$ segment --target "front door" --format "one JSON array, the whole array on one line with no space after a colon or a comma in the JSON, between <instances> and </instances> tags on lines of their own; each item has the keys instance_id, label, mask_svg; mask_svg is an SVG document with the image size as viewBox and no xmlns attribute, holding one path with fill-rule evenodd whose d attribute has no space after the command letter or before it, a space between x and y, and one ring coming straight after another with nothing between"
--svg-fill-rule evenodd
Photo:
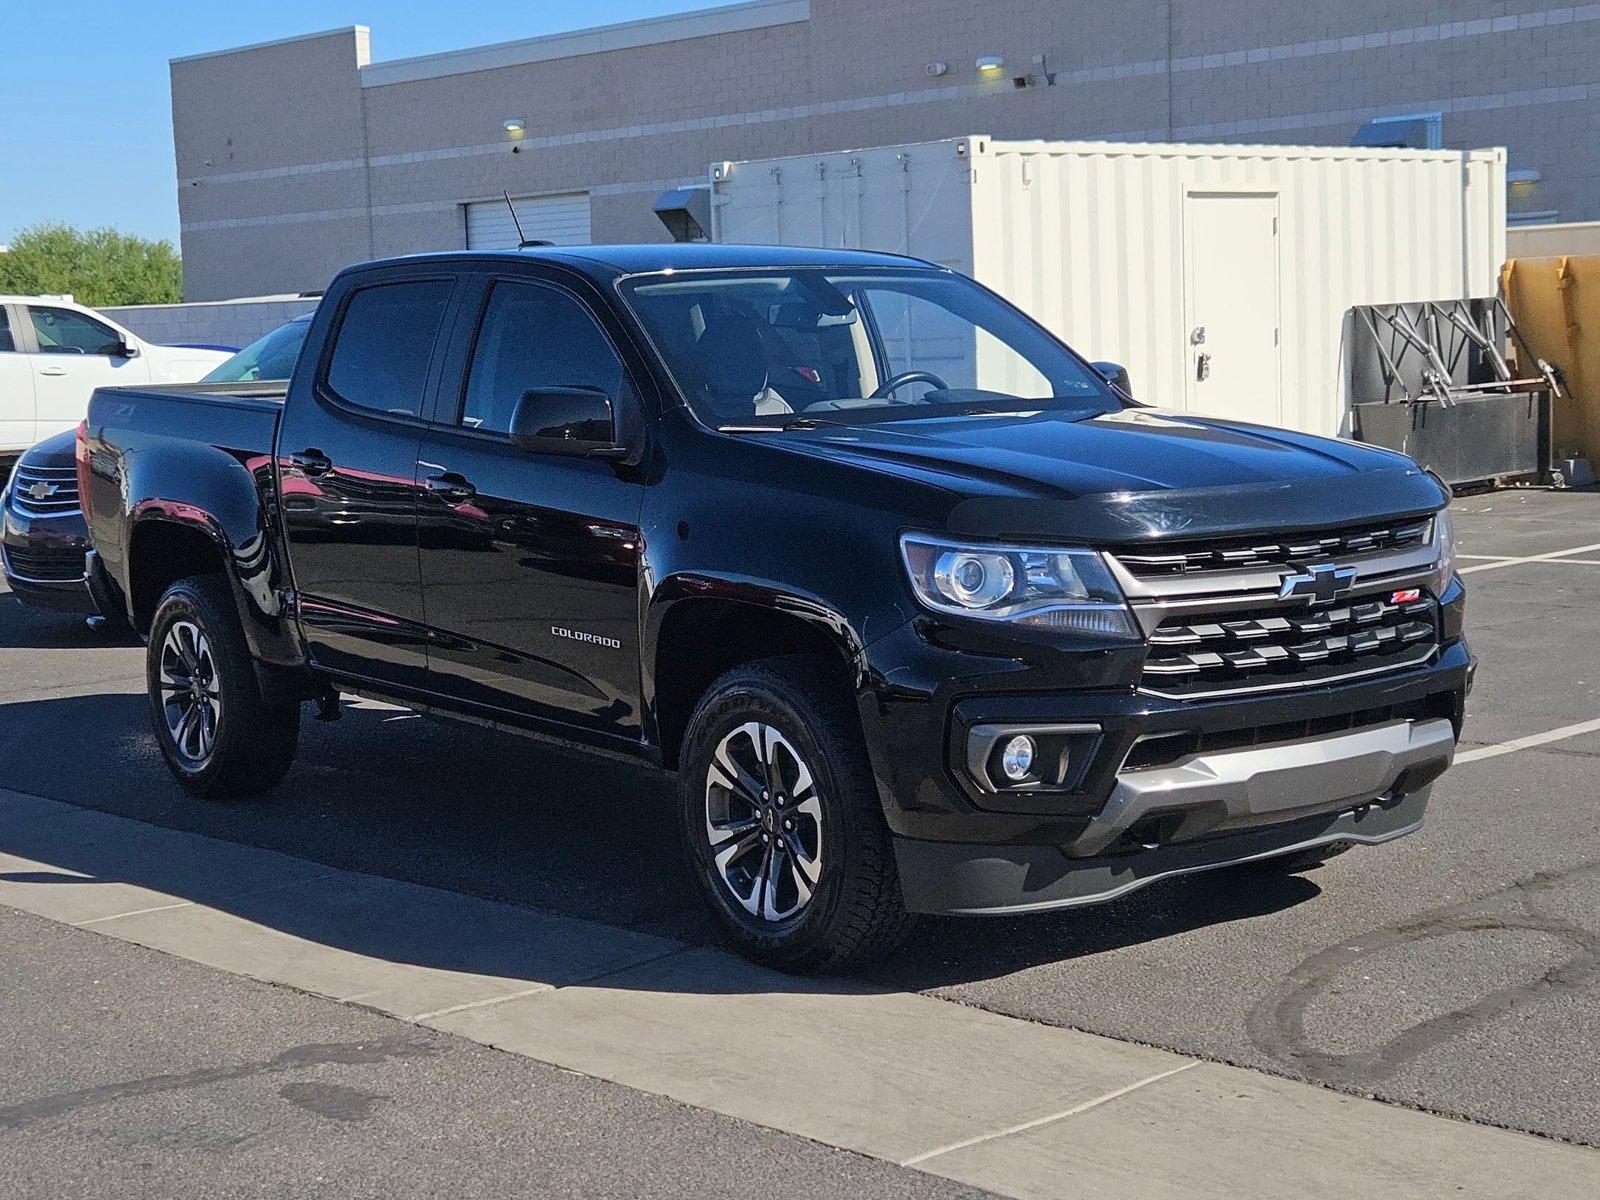
<instances>
[{"instance_id":1,"label":"front door","mask_svg":"<svg viewBox=\"0 0 1600 1200\"><path fill-rule=\"evenodd\" d=\"M13 329L12 308L0 302L0 455L25 449L38 440L35 436L35 388L32 365L28 355L22 352L18 331Z\"/></svg>"},{"instance_id":2,"label":"front door","mask_svg":"<svg viewBox=\"0 0 1600 1200\"><path fill-rule=\"evenodd\" d=\"M27 305L26 310L33 341L33 351L28 356L33 364L36 404L35 441L77 427L86 415L90 396L97 387L150 382L150 369L147 359L122 355L123 336L119 331L76 310L46 305Z\"/></svg>"},{"instance_id":3,"label":"front door","mask_svg":"<svg viewBox=\"0 0 1600 1200\"><path fill-rule=\"evenodd\" d=\"M1278 198L1272 193L1190 193L1185 197L1186 297L1187 409L1198 413L1269 425L1281 424L1279 295Z\"/></svg>"},{"instance_id":4,"label":"front door","mask_svg":"<svg viewBox=\"0 0 1600 1200\"><path fill-rule=\"evenodd\" d=\"M523 277L482 279L466 311L480 313L461 391L440 395L438 421L424 439L419 456L421 567L433 689L468 704L637 740L640 731L638 615L641 487L624 468L605 461L543 455L517 448L509 439L512 413L524 393L541 387L599 387L619 406L636 403L622 360L606 332L580 297L553 282Z\"/></svg>"},{"instance_id":5,"label":"front door","mask_svg":"<svg viewBox=\"0 0 1600 1200\"><path fill-rule=\"evenodd\" d=\"M280 500L302 630L316 665L344 675L423 690L427 684L427 653L417 552L417 456L423 429L422 416L435 384L457 277L386 281L376 273L342 296L329 297L336 309L331 347L310 380L298 372L285 408L278 449Z\"/></svg>"}]
</instances>

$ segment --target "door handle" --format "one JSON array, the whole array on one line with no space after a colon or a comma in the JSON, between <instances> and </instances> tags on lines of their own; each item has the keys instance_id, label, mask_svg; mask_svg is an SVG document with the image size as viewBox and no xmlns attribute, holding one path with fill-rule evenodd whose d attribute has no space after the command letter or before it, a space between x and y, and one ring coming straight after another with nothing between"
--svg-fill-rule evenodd
<instances>
[{"instance_id":1,"label":"door handle","mask_svg":"<svg viewBox=\"0 0 1600 1200\"><path fill-rule=\"evenodd\" d=\"M476 488L458 472L447 472L427 477L424 482L429 493L449 503L461 503L471 500L476 494Z\"/></svg>"},{"instance_id":2,"label":"door handle","mask_svg":"<svg viewBox=\"0 0 1600 1200\"><path fill-rule=\"evenodd\" d=\"M291 463L307 477L317 477L329 474L333 469L333 462L319 450L309 448L301 452L289 455Z\"/></svg>"},{"instance_id":3,"label":"door handle","mask_svg":"<svg viewBox=\"0 0 1600 1200\"><path fill-rule=\"evenodd\" d=\"M68 373L64 368L47 366L39 369L40 375L55 377L64 376Z\"/></svg>"}]
</instances>

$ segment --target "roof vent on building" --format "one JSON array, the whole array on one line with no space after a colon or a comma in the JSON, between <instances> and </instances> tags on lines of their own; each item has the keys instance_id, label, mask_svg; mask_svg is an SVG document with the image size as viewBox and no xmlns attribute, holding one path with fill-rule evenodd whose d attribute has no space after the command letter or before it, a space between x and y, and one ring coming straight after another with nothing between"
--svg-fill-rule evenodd
<instances>
[{"instance_id":1,"label":"roof vent on building","mask_svg":"<svg viewBox=\"0 0 1600 1200\"><path fill-rule=\"evenodd\" d=\"M709 186L692 186L667 190L655 203L653 209L676 242L710 242L711 210L711 194Z\"/></svg>"},{"instance_id":2,"label":"roof vent on building","mask_svg":"<svg viewBox=\"0 0 1600 1200\"><path fill-rule=\"evenodd\" d=\"M1358 129L1351 142L1354 147L1437 149L1443 148L1441 112L1380 117L1368 121Z\"/></svg>"}]
</instances>

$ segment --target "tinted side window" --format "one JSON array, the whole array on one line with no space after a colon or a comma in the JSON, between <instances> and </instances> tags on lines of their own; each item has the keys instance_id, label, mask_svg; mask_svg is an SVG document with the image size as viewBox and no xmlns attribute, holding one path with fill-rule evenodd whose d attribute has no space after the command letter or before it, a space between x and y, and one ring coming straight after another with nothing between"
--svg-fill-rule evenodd
<instances>
[{"instance_id":1,"label":"tinted side window","mask_svg":"<svg viewBox=\"0 0 1600 1200\"><path fill-rule=\"evenodd\" d=\"M44 354L111 355L121 343L121 337L108 326L71 310L44 307L28 306L28 313L35 332L39 352Z\"/></svg>"},{"instance_id":2,"label":"tinted side window","mask_svg":"<svg viewBox=\"0 0 1600 1200\"><path fill-rule=\"evenodd\" d=\"M623 388L624 368L608 337L577 299L553 288L536 284L496 283L486 307L470 370L461 423L470 428L508 433L516 405L526 391L543 387L589 386L599 388L615 401Z\"/></svg>"},{"instance_id":3,"label":"tinted side window","mask_svg":"<svg viewBox=\"0 0 1600 1200\"><path fill-rule=\"evenodd\" d=\"M423 406L429 368L453 287L453 280L437 280L373 285L355 291L348 302L336 335L325 382L341 400L360 407L404 416L419 416Z\"/></svg>"},{"instance_id":4,"label":"tinted side window","mask_svg":"<svg viewBox=\"0 0 1600 1200\"><path fill-rule=\"evenodd\" d=\"M0 352L14 352L16 348L16 343L10 327L7 311L4 307L0 305Z\"/></svg>"}]
</instances>

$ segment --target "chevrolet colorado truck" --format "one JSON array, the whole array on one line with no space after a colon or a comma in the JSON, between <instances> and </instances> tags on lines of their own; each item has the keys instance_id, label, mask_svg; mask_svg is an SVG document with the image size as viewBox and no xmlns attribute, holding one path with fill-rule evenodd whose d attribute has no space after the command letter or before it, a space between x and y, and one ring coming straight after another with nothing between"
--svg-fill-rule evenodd
<instances>
[{"instance_id":1,"label":"chevrolet colorado truck","mask_svg":"<svg viewBox=\"0 0 1600 1200\"><path fill-rule=\"evenodd\" d=\"M953 271L894 255L755 247L668 245L432 254L346 269L322 301L289 384L100 389L80 435L77 470L94 548L89 570L147 638L149 712L167 764L200 797L261 794L289 771L306 702L335 717L341 694L368 696L655 764L674 774L681 836L704 899L739 951L785 970L828 970L886 954L915 913L993 914L1054 910L1103 901L1167 877L1248 862L1288 870L1415 831L1457 744L1471 670L1445 488L1408 458L1371 447L1151 408L1132 400L1125 372L1087 362L1006 301Z\"/></svg>"}]
</instances>

